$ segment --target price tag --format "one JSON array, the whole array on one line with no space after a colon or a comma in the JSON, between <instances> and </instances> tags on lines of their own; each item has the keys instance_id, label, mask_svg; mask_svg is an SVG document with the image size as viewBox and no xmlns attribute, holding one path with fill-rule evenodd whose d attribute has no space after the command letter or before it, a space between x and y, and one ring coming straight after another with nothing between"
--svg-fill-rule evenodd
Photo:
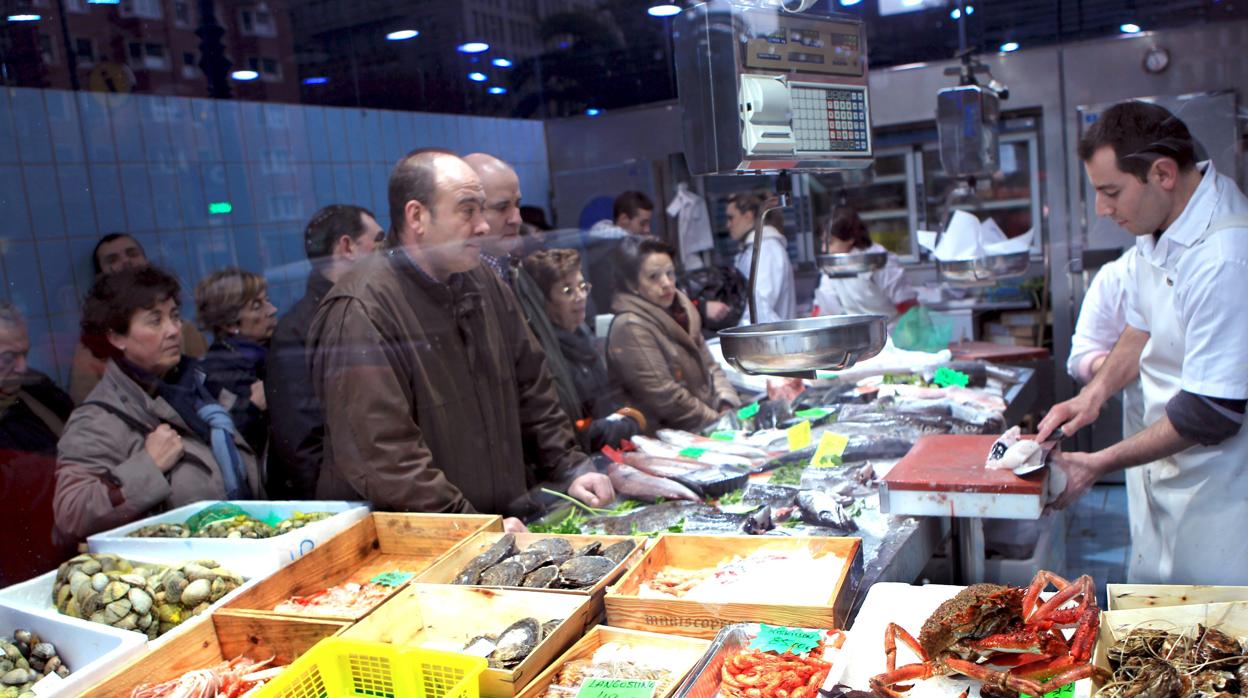
<instances>
[{"instance_id":1,"label":"price tag","mask_svg":"<svg viewBox=\"0 0 1248 698\"><path fill-rule=\"evenodd\" d=\"M1041 698L1073 698L1075 691L1075 683L1072 682L1061 687L1053 691L1047 693ZM1020 698L1033 698L1025 694L1020 694Z\"/></svg>"},{"instance_id":2,"label":"price tag","mask_svg":"<svg viewBox=\"0 0 1248 698\"><path fill-rule=\"evenodd\" d=\"M695 460L699 458L707 452L707 449L694 447L688 447L678 451L678 456L684 458L695 459Z\"/></svg>"},{"instance_id":3,"label":"price tag","mask_svg":"<svg viewBox=\"0 0 1248 698\"><path fill-rule=\"evenodd\" d=\"M386 586L397 587L402 585L415 576L416 574L399 571L389 571L377 575L370 580L371 582Z\"/></svg>"},{"instance_id":4,"label":"price tag","mask_svg":"<svg viewBox=\"0 0 1248 698\"><path fill-rule=\"evenodd\" d=\"M961 387L965 387L969 384L970 377L968 374L941 366L935 373L933 379L933 383L942 387L954 386Z\"/></svg>"},{"instance_id":5,"label":"price tag","mask_svg":"<svg viewBox=\"0 0 1248 698\"><path fill-rule=\"evenodd\" d=\"M758 635L750 642L749 649L782 654L786 652L791 652L799 655L808 653L814 650L822 639L820 631L797 628L771 626L762 624Z\"/></svg>"},{"instance_id":6,"label":"price tag","mask_svg":"<svg viewBox=\"0 0 1248 698\"><path fill-rule=\"evenodd\" d=\"M807 421L803 421L795 425L786 429L786 433L789 451L794 451L809 447L812 442L811 422Z\"/></svg>"},{"instance_id":7,"label":"price tag","mask_svg":"<svg viewBox=\"0 0 1248 698\"><path fill-rule=\"evenodd\" d=\"M760 404L756 402L739 409L737 413L738 418L742 420L747 420L757 415L760 409Z\"/></svg>"},{"instance_id":8,"label":"price tag","mask_svg":"<svg viewBox=\"0 0 1248 698\"><path fill-rule=\"evenodd\" d=\"M848 437L840 434L825 431L822 435L815 453L811 460L811 465L820 468L827 468L842 465L841 457L848 443Z\"/></svg>"},{"instance_id":9,"label":"price tag","mask_svg":"<svg viewBox=\"0 0 1248 698\"><path fill-rule=\"evenodd\" d=\"M821 419L830 414L830 411L820 408L809 408L794 412L795 416L802 419L816 420Z\"/></svg>"},{"instance_id":10,"label":"price tag","mask_svg":"<svg viewBox=\"0 0 1248 698\"><path fill-rule=\"evenodd\" d=\"M576 698L652 698L657 684L655 680L614 679L609 678L588 678L581 686L577 693Z\"/></svg>"},{"instance_id":11,"label":"price tag","mask_svg":"<svg viewBox=\"0 0 1248 698\"><path fill-rule=\"evenodd\" d=\"M733 431L718 431L712 433L709 437L715 440L730 442L735 441L737 434Z\"/></svg>"}]
</instances>

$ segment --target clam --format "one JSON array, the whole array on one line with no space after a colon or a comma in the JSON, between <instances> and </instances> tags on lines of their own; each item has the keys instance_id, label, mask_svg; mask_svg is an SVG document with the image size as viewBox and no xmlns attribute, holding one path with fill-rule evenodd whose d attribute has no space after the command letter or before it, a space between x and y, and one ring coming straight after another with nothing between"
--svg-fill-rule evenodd
<instances>
[{"instance_id":1,"label":"clam","mask_svg":"<svg viewBox=\"0 0 1248 698\"><path fill-rule=\"evenodd\" d=\"M96 591L103 592L110 581L108 576L101 572L95 574L90 577L90 586Z\"/></svg>"},{"instance_id":2,"label":"clam","mask_svg":"<svg viewBox=\"0 0 1248 698\"><path fill-rule=\"evenodd\" d=\"M132 588L129 592L127 597L135 613L142 615L147 614L152 605L152 598L148 592L141 588Z\"/></svg>"},{"instance_id":3,"label":"clam","mask_svg":"<svg viewBox=\"0 0 1248 698\"><path fill-rule=\"evenodd\" d=\"M632 553L636 546L635 542L631 540L620 541L607 547L600 552L601 556L608 558L618 564L622 562Z\"/></svg>"},{"instance_id":4,"label":"clam","mask_svg":"<svg viewBox=\"0 0 1248 698\"><path fill-rule=\"evenodd\" d=\"M118 581L113 581L108 583L102 592L102 598L104 603L110 603L126 597L129 592L131 587L124 582Z\"/></svg>"},{"instance_id":5,"label":"clam","mask_svg":"<svg viewBox=\"0 0 1248 698\"><path fill-rule=\"evenodd\" d=\"M305 513L299 512L295 512L292 516L278 523L275 529L275 535L280 535L303 527L309 524L324 520L334 516L334 512L311 512Z\"/></svg>"},{"instance_id":6,"label":"clam","mask_svg":"<svg viewBox=\"0 0 1248 698\"><path fill-rule=\"evenodd\" d=\"M55 647L51 643L41 642L34 645L31 650L32 657L36 657L45 662L56 655Z\"/></svg>"},{"instance_id":7,"label":"clam","mask_svg":"<svg viewBox=\"0 0 1248 698\"><path fill-rule=\"evenodd\" d=\"M212 589L211 582L207 579L200 578L190 583L183 591L180 597L181 604L188 608L193 608L204 602L210 597Z\"/></svg>"},{"instance_id":8,"label":"clam","mask_svg":"<svg viewBox=\"0 0 1248 698\"><path fill-rule=\"evenodd\" d=\"M20 686L34 681L39 677L37 673L29 669L16 668L7 672L0 678L0 682L7 686Z\"/></svg>"},{"instance_id":9,"label":"clam","mask_svg":"<svg viewBox=\"0 0 1248 698\"><path fill-rule=\"evenodd\" d=\"M534 618L525 618L516 622L503 631L498 638L497 647L488 659L492 660L506 667L514 666L520 663L530 654L540 641L541 635L541 626Z\"/></svg>"},{"instance_id":10,"label":"clam","mask_svg":"<svg viewBox=\"0 0 1248 698\"><path fill-rule=\"evenodd\" d=\"M531 588L550 588L555 584L559 577L558 567L551 565L545 565L534 570L525 576L521 586Z\"/></svg>"},{"instance_id":11,"label":"clam","mask_svg":"<svg viewBox=\"0 0 1248 698\"><path fill-rule=\"evenodd\" d=\"M591 587L613 570L617 563L605 557L599 556L577 556L569 560L559 567L560 578L564 586L571 588L582 588Z\"/></svg>"},{"instance_id":12,"label":"clam","mask_svg":"<svg viewBox=\"0 0 1248 698\"><path fill-rule=\"evenodd\" d=\"M525 570L521 563L512 558L503 561L487 569L481 574L479 583L488 586L520 586L525 576Z\"/></svg>"}]
</instances>

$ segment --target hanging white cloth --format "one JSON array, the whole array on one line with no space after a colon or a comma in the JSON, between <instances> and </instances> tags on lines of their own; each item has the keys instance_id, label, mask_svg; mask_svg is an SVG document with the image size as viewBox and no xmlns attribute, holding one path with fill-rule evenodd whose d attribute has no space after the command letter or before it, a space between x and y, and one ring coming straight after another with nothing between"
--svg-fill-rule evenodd
<instances>
[{"instance_id":1,"label":"hanging white cloth","mask_svg":"<svg viewBox=\"0 0 1248 698\"><path fill-rule=\"evenodd\" d=\"M708 208L704 199L691 191L686 183L682 182L677 185L676 194L666 210L667 214L677 218L679 246L682 264L686 270L700 269L705 265L699 253L714 248L714 243Z\"/></svg>"}]
</instances>

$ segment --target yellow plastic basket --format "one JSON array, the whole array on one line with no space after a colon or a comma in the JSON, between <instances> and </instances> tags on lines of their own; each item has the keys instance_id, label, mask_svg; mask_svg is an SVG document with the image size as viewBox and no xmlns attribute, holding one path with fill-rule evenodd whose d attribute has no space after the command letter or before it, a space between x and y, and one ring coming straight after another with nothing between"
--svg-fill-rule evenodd
<instances>
[{"instance_id":1,"label":"yellow plastic basket","mask_svg":"<svg viewBox=\"0 0 1248 698\"><path fill-rule=\"evenodd\" d=\"M448 652L416 648L402 648L379 642L361 641L332 637L320 641L256 694L257 698L479 698L479 676L487 667L486 659Z\"/></svg>"}]
</instances>

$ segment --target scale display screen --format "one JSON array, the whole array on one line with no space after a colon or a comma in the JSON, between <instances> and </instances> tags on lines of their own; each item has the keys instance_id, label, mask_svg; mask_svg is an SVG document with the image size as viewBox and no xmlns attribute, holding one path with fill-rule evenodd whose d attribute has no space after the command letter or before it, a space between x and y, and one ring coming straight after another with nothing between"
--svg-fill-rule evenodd
<instances>
[{"instance_id":1,"label":"scale display screen","mask_svg":"<svg viewBox=\"0 0 1248 698\"><path fill-rule=\"evenodd\" d=\"M767 18L775 21L761 22L746 29L746 47L744 53L746 67L775 69L831 75L862 77L865 73L865 63L861 50L860 25L836 22L816 21L791 16L775 16Z\"/></svg>"}]
</instances>

